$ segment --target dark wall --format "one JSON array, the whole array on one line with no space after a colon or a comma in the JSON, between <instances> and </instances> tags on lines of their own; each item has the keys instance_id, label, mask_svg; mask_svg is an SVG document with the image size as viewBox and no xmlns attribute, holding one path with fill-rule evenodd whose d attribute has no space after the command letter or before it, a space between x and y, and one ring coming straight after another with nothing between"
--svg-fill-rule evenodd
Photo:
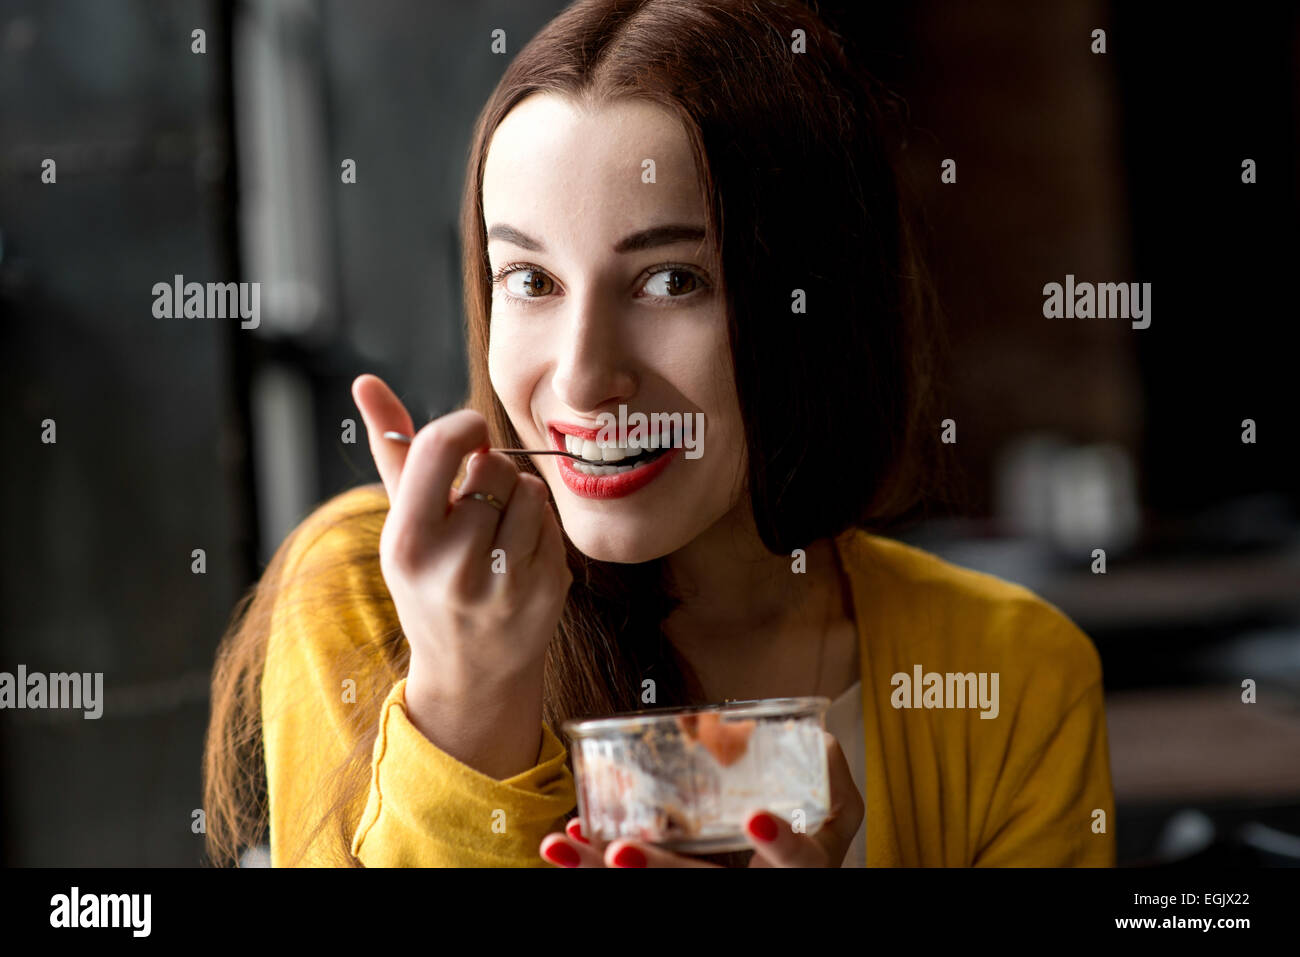
<instances>
[{"instance_id":1,"label":"dark wall","mask_svg":"<svg viewBox=\"0 0 1300 957\"><path fill-rule=\"evenodd\" d=\"M0 4L0 229L4 240L0 269L0 400L4 451L0 670L103 672L105 707L100 719L86 720L80 711L6 711L0 715L0 854L6 864L153 865L199 863L202 838L191 831L191 810L200 807L199 753L207 716L207 678L219 629L249 573L243 549L248 520L238 489L243 441L231 416L230 329L220 321L154 319L152 285L178 273L200 281L231 279L221 225L228 205L222 191L229 153L220 111L222 64L220 25L203 3L111 4L84 2ZM190 30L207 28L208 54L191 54ZM41 160L55 158L57 182L41 183ZM206 574L192 573L192 549L205 549ZM41 442L44 419L54 420L56 443Z\"/></svg>"}]
</instances>

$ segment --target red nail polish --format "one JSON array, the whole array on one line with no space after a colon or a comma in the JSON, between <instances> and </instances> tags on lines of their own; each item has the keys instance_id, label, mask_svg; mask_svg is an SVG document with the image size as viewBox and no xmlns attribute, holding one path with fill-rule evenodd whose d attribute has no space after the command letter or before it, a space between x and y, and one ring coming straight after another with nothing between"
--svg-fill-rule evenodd
<instances>
[{"instance_id":1,"label":"red nail polish","mask_svg":"<svg viewBox=\"0 0 1300 957\"><path fill-rule=\"evenodd\" d=\"M645 856L639 849L631 846L624 846L617 851L613 859L614 865L618 867L631 868L644 868L648 865Z\"/></svg>"},{"instance_id":2,"label":"red nail polish","mask_svg":"<svg viewBox=\"0 0 1300 957\"><path fill-rule=\"evenodd\" d=\"M563 867L577 867L580 862L580 857L577 851L562 842L557 841L547 847L543 853L552 862Z\"/></svg>"},{"instance_id":3,"label":"red nail polish","mask_svg":"<svg viewBox=\"0 0 1300 957\"><path fill-rule=\"evenodd\" d=\"M580 819L574 817L565 828L570 837L585 844L590 844L590 841L584 836L582 832Z\"/></svg>"},{"instance_id":4,"label":"red nail polish","mask_svg":"<svg viewBox=\"0 0 1300 957\"><path fill-rule=\"evenodd\" d=\"M766 842L770 842L776 839L778 835L778 828L776 822L771 815L764 813L753 815L748 825L749 833L759 840Z\"/></svg>"}]
</instances>

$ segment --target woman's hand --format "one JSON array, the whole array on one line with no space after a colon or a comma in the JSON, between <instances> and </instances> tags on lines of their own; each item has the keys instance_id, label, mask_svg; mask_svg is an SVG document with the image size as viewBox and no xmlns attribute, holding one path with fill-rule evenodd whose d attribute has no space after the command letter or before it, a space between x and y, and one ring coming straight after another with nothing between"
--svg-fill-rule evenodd
<instances>
[{"instance_id":1,"label":"woman's hand","mask_svg":"<svg viewBox=\"0 0 1300 957\"><path fill-rule=\"evenodd\" d=\"M835 737L825 731L831 799L829 817L814 835L795 833L789 824L775 815L762 811L749 812L744 821L745 833L755 851L749 863L749 867L837 867L841 865L864 816L865 806L853 780L845 756ZM606 843L590 840L582 835L579 820L574 817L564 831L546 835L538 848L543 858L559 866L572 867L716 867L720 865L659 849L648 843L624 840Z\"/></svg>"},{"instance_id":2,"label":"woman's hand","mask_svg":"<svg viewBox=\"0 0 1300 957\"><path fill-rule=\"evenodd\" d=\"M411 652L405 699L414 724L438 746L484 773L505 776L534 766L540 739L542 665L572 582L559 526L548 502L548 487L538 476L520 472L506 455L485 452L490 443L486 420L474 410L457 410L422 427L408 446L383 438L384 431L414 432L410 415L386 384L374 375L362 375L351 389L368 431L371 451L390 502L379 545L381 570ZM451 487L463 458L475 452L458 493ZM459 494L488 493L501 507Z\"/></svg>"}]
</instances>

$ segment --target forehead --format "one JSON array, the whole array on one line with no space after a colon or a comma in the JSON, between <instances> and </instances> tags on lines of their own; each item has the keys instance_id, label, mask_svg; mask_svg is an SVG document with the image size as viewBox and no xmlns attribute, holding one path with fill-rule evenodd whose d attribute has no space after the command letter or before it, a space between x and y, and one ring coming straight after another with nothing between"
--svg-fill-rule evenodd
<instances>
[{"instance_id":1,"label":"forehead","mask_svg":"<svg viewBox=\"0 0 1300 957\"><path fill-rule=\"evenodd\" d=\"M508 223L551 246L598 242L607 248L631 231L666 222L704 224L704 210L689 142L679 120L664 108L649 102L626 99L589 109L556 94L536 93L517 104L499 124L490 143L484 169L482 198L485 224ZM643 161L654 160L655 182L643 182Z\"/></svg>"}]
</instances>

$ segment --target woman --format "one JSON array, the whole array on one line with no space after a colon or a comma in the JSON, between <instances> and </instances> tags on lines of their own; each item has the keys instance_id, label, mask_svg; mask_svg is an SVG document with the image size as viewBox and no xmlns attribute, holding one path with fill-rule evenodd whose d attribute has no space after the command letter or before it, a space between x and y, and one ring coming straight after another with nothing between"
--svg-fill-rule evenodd
<instances>
[{"instance_id":1,"label":"woman","mask_svg":"<svg viewBox=\"0 0 1300 957\"><path fill-rule=\"evenodd\" d=\"M759 808L745 818L753 866L1113 864L1111 796L1099 658L1087 637L1055 608L1023 589L877 535L925 496L940 470L932 377L932 301L899 200L889 147L888 98L850 64L827 27L802 2L594 0L571 5L516 55L481 115L473 141L461 219L471 389L466 406L419 429L384 382L362 375L352 387L383 485L350 490L322 506L287 539L239 610L219 656L205 768L209 847L215 861L231 859L269 824L273 864L540 866L708 866L634 841L593 845L580 832L569 756L557 733L566 718L688 703L814 694L827 696L833 815L816 834L803 834ZM620 411L704 422L696 455L686 456L684 433L612 447L597 430ZM509 457L486 448L574 450L600 467L555 456Z\"/></svg>"}]
</instances>

